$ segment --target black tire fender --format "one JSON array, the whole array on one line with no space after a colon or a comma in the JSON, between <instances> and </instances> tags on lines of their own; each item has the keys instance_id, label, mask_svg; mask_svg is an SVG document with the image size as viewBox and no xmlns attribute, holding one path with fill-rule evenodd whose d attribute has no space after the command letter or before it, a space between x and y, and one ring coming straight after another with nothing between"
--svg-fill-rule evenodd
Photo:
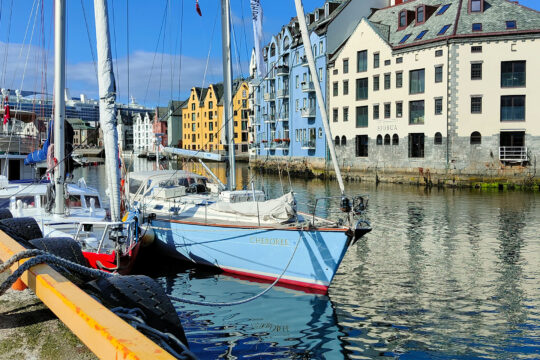
<instances>
[{"instance_id":1,"label":"black tire fender","mask_svg":"<svg viewBox=\"0 0 540 360\"><path fill-rule=\"evenodd\" d=\"M0 220L11 218L13 218L13 216L10 210L6 208L2 208L1 210L0 208Z\"/></svg>"},{"instance_id":2,"label":"black tire fender","mask_svg":"<svg viewBox=\"0 0 540 360\"><path fill-rule=\"evenodd\" d=\"M50 238L39 238L28 241L36 248L73 262L82 266L89 267L89 263L83 255L81 247L74 239L66 237L54 237Z\"/></svg>"},{"instance_id":3,"label":"black tire fender","mask_svg":"<svg viewBox=\"0 0 540 360\"><path fill-rule=\"evenodd\" d=\"M29 240L44 237L35 219L28 217L22 217L20 218L7 218L0 221L0 229L17 241L22 245L27 248L32 248L31 243L30 245Z\"/></svg>"}]
</instances>

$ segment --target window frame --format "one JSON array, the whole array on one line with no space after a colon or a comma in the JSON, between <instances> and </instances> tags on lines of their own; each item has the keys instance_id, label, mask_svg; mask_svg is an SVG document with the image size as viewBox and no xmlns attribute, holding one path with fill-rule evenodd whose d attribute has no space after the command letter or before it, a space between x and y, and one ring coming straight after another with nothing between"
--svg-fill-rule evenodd
<instances>
[{"instance_id":1,"label":"window frame","mask_svg":"<svg viewBox=\"0 0 540 360\"><path fill-rule=\"evenodd\" d=\"M483 13L484 11L484 0L469 0L468 8L468 12L471 13ZM475 2L479 2L480 6L479 10L473 10L473 3L477 3Z\"/></svg>"},{"instance_id":2,"label":"window frame","mask_svg":"<svg viewBox=\"0 0 540 360\"><path fill-rule=\"evenodd\" d=\"M472 95L470 98L470 113L473 114L482 114L483 108L483 97L480 95Z\"/></svg>"},{"instance_id":3,"label":"window frame","mask_svg":"<svg viewBox=\"0 0 540 360\"><path fill-rule=\"evenodd\" d=\"M357 51L357 73L359 73L366 72L368 68L368 51L366 50L359 50L361 51ZM361 60L362 59L365 61L361 62ZM363 65L362 67L360 66Z\"/></svg>"},{"instance_id":4,"label":"window frame","mask_svg":"<svg viewBox=\"0 0 540 360\"><path fill-rule=\"evenodd\" d=\"M516 60L514 61L501 61L501 88L525 88L527 83L526 79L527 75L527 64L526 60ZM514 70L516 64L523 64L523 84L514 85L515 81L513 79L516 79L514 74L519 72ZM504 66L510 64L512 69L511 73L506 72L506 74L511 74L510 78L512 79L512 84L507 86L508 79L505 80L503 77L504 72L503 71Z\"/></svg>"},{"instance_id":5,"label":"window frame","mask_svg":"<svg viewBox=\"0 0 540 360\"><path fill-rule=\"evenodd\" d=\"M434 99L434 115L442 115L443 113L443 99L442 97L438 97Z\"/></svg>"},{"instance_id":6,"label":"window frame","mask_svg":"<svg viewBox=\"0 0 540 360\"><path fill-rule=\"evenodd\" d=\"M434 69L434 82L437 83L442 83L443 81L443 76L444 74L443 69L443 65L436 65Z\"/></svg>"},{"instance_id":7,"label":"window frame","mask_svg":"<svg viewBox=\"0 0 540 360\"><path fill-rule=\"evenodd\" d=\"M521 122L526 121L526 95L501 95L500 106L500 122ZM517 119L516 118L510 119L503 119L503 100L509 98L513 99L512 100L512 104L516 99L523 99L523 108L522 112L523 114L523 118Z\"/></svg>"},{"instance_id":8,"label":"window frame","mask_svg":"<svg viewBox=\"0 0 540 360\"><path fill-rule=\"evenodd\" d=\"M425 5L420 5L415 8L415 22L416 26L423 24L426 22L426 9ZM422 19L420 22L418 18L420 8L422 11Z\"/></svg>"},{"instance_id":9,"label":"window frame","mask_svg":"<svg viewBox=\"0 0 540 360\"><path fill-rule=\"evenodd\" d=\"M356 106L355 121L355 127L358 128L367 128L369 125L369 110L367 105L363 105L365 106ZM359 116L365 116L365 123L363 122L359 122ZM364 114L360 114L360 111L365 112Z\"/></svg>"},{"instance_id":10,"label":"window frame","mask_svg":"<svg viewBox=\"0 0 540 360\"><path fill-rule=\"evenodd\" d=\"M423 69L418 69L410 70L409 73L409 95L420 94L426 93L425 92L425 68L421 68ZM418 84L417 88L413 89L413 79ZM412 75L415 75L418 74L417 79ZM422 74L422 76L419 75Z\"/></svg>"},{"instance_id":11,"label":"window frame","mask_svg":"<svg viewBox=\"0 0 540 360\"><path fill-rule=\"evenodd\" d=\"M370 78L366 77L364 78L360 78L356 79L356 90L355 97L356 101L367 100L369 96L369 79ZM365 80L365 86L361 87L361 83L364 82ZM360 93L360 89L365 89L365 92Z\"/></svg>"},{"instance_id":12,"label":"window frame","mask_svg":"<svg viewBox=\"0 0 540 360\"><path fill-rule=\"evenodd\" d=\"M479 61L481 62L475 61L477 62L471 62L471 72L470 79L473 80L482 80L483 74L483 62ZM480 69L473 69L476 65L477 67L479 64ZM476 75L475 77L475 73L476 71ZM479 75L478 77L478 73L479 71Z\"/></svg>"},{"instance_id":13,"label":"window frame","mask_svg":"<svg viewBox=\"0 0 540 360\"><path fill-rule=\"evenodd\" d=\"M413 101L409 101L409 119L408 124L411 125L424 125L425 123L425 100L411 100ZM423 116L416 118L413 119L414 110L413 112L413 106L418 105L421 103L422 105L423 111Z\"/></svg>"}]
</instances>

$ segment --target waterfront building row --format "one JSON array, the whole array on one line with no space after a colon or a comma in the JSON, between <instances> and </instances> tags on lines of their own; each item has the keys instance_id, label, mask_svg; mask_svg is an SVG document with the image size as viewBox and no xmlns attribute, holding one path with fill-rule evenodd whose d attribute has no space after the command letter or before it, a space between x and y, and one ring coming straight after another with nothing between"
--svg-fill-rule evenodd
<instances>
[{"instance_id":1,"label":"waterfront building row","mask_svg":"<svg viewBox=\"0 0 540 360\"><path fill-rule=\"evenodd\" d=\"M314 55L325 53L316 65L326 64L317 74L325 91L327 113L340 164L346 168L415 172L426 169L482 174L520 165L520 169L532 169L540 149L540 84L534 80L540 78L540 60L537 56L540 38L540 13L514 2L503 0L468 0L458 1L423 0L403 2L399 1L373 8L367 16L361 15L367 4L347 0L336 7L337 13L324 24L323 42L316 26L310 26ZM318 114L312 112L309 93L311 85L307 66L303 73L295 73L297 45L289 45L288 74L284 70L284 64L273 65L278 59L272 56L274 44L286 56L284 36L294 36L295 26L294 18L266 48L267 71L277 77L274 83L269 75L255 91L253 136L255 155L293 158L325 158L325 142L317 143L319 133L324 140ZM270 121L280 117L280 110L287 107L270 95L285 87L278 77L278 72L287 83L289 91L287 133L291 146L280 152L262 144L278 137L280 128ZM315 142L314 150L307 155L297 150L293 144L305 144L306 140ZM302 122L302 115L312 115L306 123ZM276 113L276 117L264 116Z\"/></svg>"}]
</instances>

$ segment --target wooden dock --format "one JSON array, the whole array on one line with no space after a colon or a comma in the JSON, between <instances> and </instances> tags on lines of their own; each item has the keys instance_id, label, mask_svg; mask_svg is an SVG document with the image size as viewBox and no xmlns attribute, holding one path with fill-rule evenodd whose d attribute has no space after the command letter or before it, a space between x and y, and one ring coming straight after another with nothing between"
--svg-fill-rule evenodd
<instances>
[{"instance_id":1,"label":"wooden dock","mask_svg":"<svg viewBox=\"0 0 540 360\"><path fill-rule=\"evenodd\" d=\"M42 264L33 267L24 273L21 279L54 314L95 354L98 358L107 359L175 359L171 355L94 299L46 264ZM0 230L0 260L5 261L21 251L25 250L20 244ZM16 269L20 264L15 264L12 270Z\"/></svg>"}]
</instances>

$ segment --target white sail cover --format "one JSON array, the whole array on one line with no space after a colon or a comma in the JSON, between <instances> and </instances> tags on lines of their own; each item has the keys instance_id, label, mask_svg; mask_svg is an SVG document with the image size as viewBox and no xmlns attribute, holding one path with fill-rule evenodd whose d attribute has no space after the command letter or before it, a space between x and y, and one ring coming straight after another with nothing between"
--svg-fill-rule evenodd
<instances>
[{"instance_id":1,"label":"white sail cover","mask_svg":"<svg viewBox=\"0 0 540 360\"><path fill-rule=\"evenodd\" d=\"M248 217L254 218L255 220L259 217L262 222L276 222L281 223L289 221L296 216L296 204L293 193L291 192L279 198L260 202L252 202L254 201L232 203L224 202L217 202L208 206L208 214L213 214L216 212L223 213L225 217L228 214L234 214L240 216L241 218Z\"/></svg>"}]
</instances>

